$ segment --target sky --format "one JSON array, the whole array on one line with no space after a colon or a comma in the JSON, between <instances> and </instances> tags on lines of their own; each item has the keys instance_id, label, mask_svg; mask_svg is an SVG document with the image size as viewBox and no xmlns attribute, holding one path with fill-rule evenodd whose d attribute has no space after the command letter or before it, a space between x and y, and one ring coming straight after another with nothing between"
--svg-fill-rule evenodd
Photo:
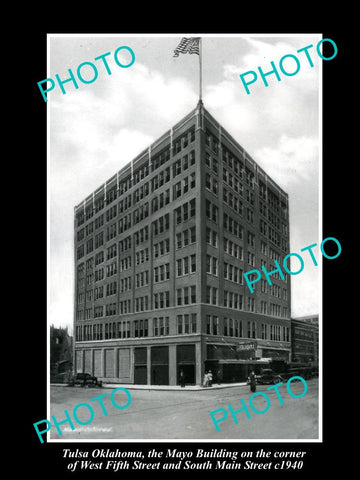
<instances>
[{"instance_id":1,"label":"sky","mask_svg":"<svg viewBox=\"0 0 360 480\"><path fill-rule=\"evenodd\" d=\"M199 56L183 54L173 58L173 52L183 36L202 36L202 97L205 107L267 173L289 194L290 214L290 252L300 253L302 248L321 241L321 205L319 200L321 191L321 99L322 60L315 51L322 34L270 35L200 35L186 32L182 35L48 35L48 78L55 79L55 73L63 80L69 78L69 68L75 75L79 65L87 61L96 65L98 76L92 83L83 83L77 79L78 89L70 82L64 83L66 94L62 93L58 84L47 94L48 158L48 324L65 327L72 333L74 273L73 259L74 207L180 120L196 106L199 96ZM321 255L319 249L313 251L320 262L317 268L304 253L305 268L300 274L292 276L292 317L319 314L321 289ZM119 46L129 46L135 54L135 61L129 68L119 68L113 55ZM295 75L283 75L278 63L286 55L295 55L301 67ZM258 81L249 87L251 92L248 96L239 76L249 71L258 71ZM265 87L259 75L258 66L266 73L271 70L271 60L277 66L281 81L273 75L266 76L269 86ZM292 57L286 57L282 64L285 71L293 73L297 64ZM85 80L91 80L94 74L91 66L86 64L79 70ZM130 53L123 49L117 57L124 65L131 61ZM304 52L296 51L310 45L308 51L313 63L311 67ZM109 52L106 57L109 74L102 60L93 60Z\"/></svg>"}]
</instances>

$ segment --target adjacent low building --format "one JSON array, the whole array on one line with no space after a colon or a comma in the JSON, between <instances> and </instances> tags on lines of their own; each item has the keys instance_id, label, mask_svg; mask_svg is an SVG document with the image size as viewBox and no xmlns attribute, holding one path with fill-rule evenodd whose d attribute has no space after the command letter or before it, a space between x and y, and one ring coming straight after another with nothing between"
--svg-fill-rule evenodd
<instances>
[{"instance_id":1,"label":"adjacent low building","mask_svg":"<svg viewBox=\"0 0 360 480\"><path fill-rule=\"evenodd\" d=\"M291 339L292 361L295 362L310 363L317 366L319 362L319 322L318 315L310 315L312 316L307 316L292 318L291 323Z\"/></svg>"},{"instance_id":2,"label":"adjacent low building","mask_svg":"<svg viewBox=\"0 0 360 480\"><path fill-rule=\"evenodd\" d=\"M264 279L255 284L255 293L251 294L243 276L244 272L264 266L269 272L274 270L274 260L280 261L289 251L289 219L288 196L199 102L195 109L75 207L75 303L74 307L75 369L93 374L106 381L146 384L178 384L181 369L188 384L201 384L205 369L212 368L218 378L236 381L245 379L251 364L263 358L290 359L290 310L291 294L288 274L283 281L276 272L271 276L272 286Z\"/></svg>"},{"instance_id":3,"label":"adjacent low building","mask_svg":"<svg viewBox=\"0 0 360 480\"><path fill-rule=\"evenodd\" d=\"M73 338L69 334L67 328L57 327L50 325L50 340L49 344L50 362L50 382L66 382L68 381L73 369Z\"/></svg>"}]
</instances>

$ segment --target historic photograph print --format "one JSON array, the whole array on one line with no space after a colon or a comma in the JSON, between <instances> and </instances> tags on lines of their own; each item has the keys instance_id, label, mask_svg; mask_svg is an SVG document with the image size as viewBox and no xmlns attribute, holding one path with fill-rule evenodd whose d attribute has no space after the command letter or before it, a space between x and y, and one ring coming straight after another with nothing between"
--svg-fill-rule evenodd
<instances>
[{"instance_id":1,"label":"historic photograph print","mask_svg":"<svg viewBox=\"0 0 360 480\"><path fill-rule=\"evenodd\" d=\"M322 138L321 97L322 64L338 54L335 42L319 34L188 34L155 35L47 34L48 73L38 84L38 95L47 104L48 148L48 287L49 396L48 417L34 425L40 442L111 441L115 442L184 441L194 442L295 441L321 442L322 405L321 384L322 351L321 284L322 262L331 262L341 254L341 244L335 237L321 237L321 148Z\"/></svg>"}]
</instances>

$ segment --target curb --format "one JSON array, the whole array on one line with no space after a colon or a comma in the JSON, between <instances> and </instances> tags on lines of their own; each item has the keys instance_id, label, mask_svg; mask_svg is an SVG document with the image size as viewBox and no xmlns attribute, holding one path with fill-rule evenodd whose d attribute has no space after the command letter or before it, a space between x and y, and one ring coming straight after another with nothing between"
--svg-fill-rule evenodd
<instances>
[{"instance_id":1,"label":"curb","mask_svg":"<svg viewBox=\"0 0 360 480\"><path fill-rule=\"evenodd\" d=\"M178 386L156 385L146 385L124 384L107 383L103 383L102 387L93 387L96 388L110 388L112 389L120 387L126 388L128 390L141 390L168 391L205 391L236 387L247 386L246 381L241 383L223 384L216 384L209 387L205 387L197 385L191 385L183 387ZM49 386L56 387L83 388L85 387L70 387L68 384L52 383Z\"/></svg>"}]
</instances>

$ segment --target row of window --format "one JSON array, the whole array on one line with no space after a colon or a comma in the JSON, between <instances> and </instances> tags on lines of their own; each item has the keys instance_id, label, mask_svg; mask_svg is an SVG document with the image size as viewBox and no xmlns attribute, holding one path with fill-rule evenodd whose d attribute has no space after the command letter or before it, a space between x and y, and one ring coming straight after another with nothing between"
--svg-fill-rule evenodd
<instances>
[{"instance_id":1,"label":"row of window","mask_svg":"<svg viewBox=\"0 0 360 480\"><path fill-rule=\"evenodd\" d=\"M86 325L76 326L76 341L86 341L121 338L135 338L152 336L156 337L161 336L168 336L170 332L169 316L162 316L150 319L143 319L131 321L123 321L100 324ZM197 333L197 313L178 315L176 321L176 334L182 334ZM149 323L150 329L152 333L149 332Z\"/></svg>"},{"instance_id":2,"label":"row of window","mask_svg":"<svg viewBox=\"0 0 360 480\"><path fill-rule=\"evenodd\" d=\"M82 309L78 307L76 318L78 320L88 320L94 316L96 318L106 316L117 315L115 302L110 304L95 306L94 309L90 308ZM265 300L260 300L260 313L275 317L288 318L288 308L271 302L268 304ZM196 290L194 286L176 289L176 306L196 304ZM236 310L244 310L244 296L241 294L224 290L224 307ZM169 291L154 293L154 310L156 310L170 307L170 296ZM134 312L141 312L149 310L149 295L135 298ZM119 315L124 315L129 313L133 313L131 308L132 302L130 298L119 302ZM218 305L218 290L213 287L209 287L207 294L207 303L213 305ZM247 301L246 311L255 313L255 297L246 297Z\"/></svg>"},{"instance_id":3,"label":"row of window","mask_svg":"<svg viewBox=\"0 0 360 480\"><path fill-rule=\"evenodd\" d=\"M197 314L195 313L176 315L176 330L171 332L170 325L170 320L168 316L155 317L151 319L140 319L131 321L127 320L117 322L103 323L88 325L77 325L75 331L76 341L87 341L122 338L135 338L152 336L156 337L161 336L167 336L171 334L190 334L198 332ZM285 326L265 323L258 324L253 321L244 321L234 318L224 317L220 320L218 316L210 315L206 315L206 333L209 335L217 335L242 338L246 338L290 342L290 328Z\"/></svg>"},{"instance_id":4,"label":"row of window","mask_svg":"<svg viewBox=\"0 0 360 480\"><path fill-rule=\"evenodd\" d=\"M293 330L293 336L298 340L312 341L318 337L318 332L311 330L307 330L306 328L294 327Z\"/></svg>"},{"instance_id":5,"label":"row of window","mask_svg":"<svg viewBox=\"0 0 360 480\"><path fill-rule=\"evenodd\" d=\"M103 267L97 268L94 273L90 273L84 277L82 268L77 280L77 286L78 290L84 289L85 285L90 286L94 283L102 281L117 274L117 264L114 262ZM176 260L176 277L180 277L195 273L197 269L196 260L196 254L192 254ZM240 285L244 285L243 274L243 270L237 266L227 262L223 262L223 278L229 282L233 282ZM287 300L287 289L274 283L270 286L266 279L260 279L260 291L283 300ZM170 263L155 266L153 270L153 279L154 283L166 281L170 279ZM218 262L218 258L207 254L206 259L206 273L217 277L219 273ZM136 288L142 287L148 285L149 281L149 270L135 273L135 284ZM129 256L121 259L119 263L120 271L123 272L131 268L132 258L133 257ZM131 290L131 276L120 279L120 292L125 292ZM148 248L138 252L137 262L148 261ZM255 255L248 251L248 260L249 264L254 264L255 260ZM78 292L78 303L84 302L84 292ZM116 286L110 291L106 291L106 297L116 293ZM101 287L96 287L98 293L95 298L103 298L101 291ZM280 280L279 272L275 271L272 275L272 279L276 279ZM269 271L274 271L275 267L266 268ZM215 301L207 302L217 305L217 299L215 304ZM266 262L262 260L262 265L267 266ZM111 282L110 285L116 284L116 282ZM86 294L90 295L91 289ZM254 288L259 288L257 284ZM287 276L285 276L285 281L287 280ZM216 289L216 287L207 287ZM87 300L91 300L90 296Z\"/></svg>"},{"instance_id":6,"label":"row of window","mask_svg":"<svg viewBox=\"0 0 360 480\"><path fill-rule=\"evenodd\" d=\"M120 220L118 224L116 222L106 227L106 241L109 241L117 236L117 226L119 224L118 233L122 233L133 225L135 225L149 216L149 205L146 203L133 212L133 220L129 214ZM270 226L262 219L260 219L260 232L271 240L275 245L280 246L280 233ZM242 202L230 193L228 194L226 189L224 189L224 202L238 214L243 215L243 207ZM152 213L155 213L157 210L170 203L170 192L169 190L162 192L159 196L153 199L152 204ZM91 253L94 249L104 244L104 233L100 232L94 239L92 238L86 242L86 253ZM185 179L174 186L174 199L183 195L189 189L188 178ZM248 222L254 224L254 214L252 210L247 208L246 215ZM281 235L288 236L288 228L285 223L281 223L282 229ZM77 241L85 239L84 228L77 233ZM212 215L209 211L207 217L217 222L217 211ZM280 226L280 221L277 216L277 221L270 222L279 230ZM229 228L232 229L231 221L224 217L224 227L229 221ZM190 188L195 187L195 180L190 182ZM89 234L93 231L90 229ZM181 182L185 182L183 186ZM85 252L84 247L82 250Z\"/></svg>"},{"instance_id":7,"label":"row of window","mask_svg":"<svg viewBox=\"0 0 360 480\"><path fill-rule=\"evenodd\" d=\"M196 227L194 226L184 230L183 231L176 234L176 248L179 249L183 248L187 246L196 242Z\"/></svg>"},{"instance_id":8,"label":"row of window","mask_svg":"<svg viewBox=\"0 0 360 480\"><path fill-rule=\"evenodd\" d=\"M104 185L104 195L96 199L94 198L92 204L87 206L84 211L80 211L77 215L77 222L78 226L91 218L95 214L102 210L108 204L112 203L118 196L122 196L127 191L148 176L152 172L167 162L170 158L170 148L167 148L158 154L152 157L151 154L148 162L144 164L133 172L125 179L119 182L116 186L106 189L106 185ZM185 170L195 163L195 153L193 150L181 160L177 160L173 165L173 176L179 175L179 168L178 164L180 161L180 172L182 167ZM187 141L173 141L174 154L178 153L190 143L194 141L195 136L194 132L194 128L191 128L188 134L184 134ZM143 198L144 191L140 189L145 186L144 185L134 192L134 201L135 203ZM159 174L152 179L153 192L161 183L159 180ZM125 208L122 203L120 208ZM158 183L157 185L154 179L157 179ZM170 172L169 166L167 170ZM169 177L167 181L171 179Z\"/></svg>"},{"instance_id":9,"label":"row of window","mask_svg":"<svg viewBox=\"0 0 360 480\"><path fill-rule=\"evenodd\" d=\"M216 155L219 153L219 147L221 147L222 153L222 159L224 164L231 168L233 172L241 178L245 178L246 183L252 188L254 188L255 180L255 174L247 167L245 167L244 162L238 158L233 154L222 144L220 144L219 139L209 131L206 131L205 136L205 142L207 147ZM207 165L212 168L213 161L216 159L207 152L205 160ZM213 169L217 174L217 169Z\"/></svg>"},{"instance_id":10,"label":"row of window","mask_svg":"<svg viewBox=\"0 0 360 480\"><path fill-rule=\"evenodd\" d=\"M197 255L193 254L192 255L181 258L176 260L176 276L178 277L188 275L196 272L196 256Z\"/></svg>"},{"instance_id":11,"label":"row of window","mask_svg":"<svg viewBox=\"0 0 360 480\"><path fill-rule=\"evenodd\" d=\"M241 199L230 191L223 187L223 201L239 215L243 215L243 204ZM223 181L238 194L243 195L243 184L225 168L223 168ZM260 212L267 217L270 223L279 230L280 228L280 217L266 207L264 203L260 201ZM217 196L218 193L218 180L212 175L206 172L205 183L207 189ZM270 191L269 196L270 206L275 208L278 213L279 210L278 205L280 204L280 200ZM253 206L255 202L254 192L248 189L246 191L246 200ZM209 153L206 158L206 165L210 168L217 174L217 162L215 170L213 167L215 160L210 158ZM246 218L250 223L254 223L254 213L251 208L247 208L246 213ZM260 226L261 230L264 235L267 235L267 225L263 220ZM282 222L281 225L283 235L288 235L288 229L286 224ZM286 204L283 203L282 210L284 213L282 218L287 219L286 211L287 212ZM248 182L253 188L253 178Z\"/></svg>"},{"instance_id":12,"label":"row of window","mask_svg":"<svg viewBox=\"0 0 360 480\"><path fill-rule=\"evenodd\" d=\"M223 295L223 307L239 310L244 310L245 306L244 303L244 297L242 294L224 290ZM261 300L259 305L261 313L283 318L288 318L288 307L273 303L268 304L265 300ZM219 305L219 288L212 286L207 286L206 291L206 304ZM256 304L254 296L247 296L246 311L254 313L256 312ZM284 299L287 300L287 292L284 296Z\"/></svg>"},{"instance_id":13,"label":"row of window","mask_svg":"<svg viewBox=\"0 0 360 480\"><path fill-rule=\"evenodd\" d=\"M142 185L131 194L126 197L119 202L119 213L123 213L129 208L147 197L150 193L155 191L171 180L171 171L172 169L172 177L174 178L195 164L195 152L192 150L189 154L183 155L185 156L177 160L173 163L172 168L169 166L161 171L148 182L147 182ZM184 185L189 185L189 182L195 181L195 173L191 173L191 178L187 177L184 181ZM194 182L190 188L194 188ZM165 161L169 160L165 157Z\"/></svg>"},{"instance_id":14,"label":"row of window","mask_svg":"<svg viewBox=\"0 0 360 480\"><path fill-rule=\"evenodd\" d=\"M196 231L194 226L176 234L176 248L180 249L196 242ZM223 242L225 253L237 259L243 261L243 248L238 244L224 237ZM170 252L170 243L168 238L154 244L154 258L160 257ZM139 265L149 261L149 247L135 252L135 264ZM207 228L207 243L217 248L218 242L218 237L216 231ZM218 260L214 257L211 261L209 254L207 257L207 272L217 276L217 264ZM120 263L120 272L131 267L131 255L122 259ZM115 243L106 250L106 259L109 260L117 255L117 248ZM99 265L105 261L105 255L103 250L95 255L95 266ZM224 266L225 274L225 278L232 280L232 266L225 263ZM280 254L270 247L269 257L280 262L281 258ZM247 252L247 261L249 265L255 266L255 255L251 252ZM78 266L78 280L82 279L84 275L84 262ZM87 260L86 265L87 270L91 270L94 265L94 257ZM248 231L248 242L250 246L254 245L254 236ZM261 241L261 252L267 255L267 245ZM95 272L95 281L102 280L105 276ZM267 268L267 262L262 259L261 264ZM227 269L231 269L227 277ZM239 283L243 284L240 278Z\"/></svg>"},{"instance_id":15,"label":"row of window","mask_svg":"<svg viewBox=\"0 0 360 480\"><path fill-rule=\"evenodd\" d=\"M132 212L132 215L130 214L119 220L119 233L123 233L127 229L145 219L151 214L153 214L170 203L170 189L168 189L161 193L156 197L152 199L151 204L147 202L143 204ZM186 177L181 181L177 183L173 186L173 201L185 194L191 189L195 188L196 183L195 180L195 173L192 173L190 176ZM107 240L116 237L116 223L115 223L107 228ZM78 233L78 240L80 237Z\"/></svg>"},{"instance_id":16,"label":"row of window","mask_svg":"<svg viewBox=\"0 0 360 480\"><path fill-rule=\"evenodd\" d=\"M223 163L226 165L242 178L244 170L244 165L243 161L238 158L227 148L223 146L222 147L222 153Z\"/></svg>"},{"instance_id":17,"label":"row of window","mask_svg":"<svg viewBox=\"0 0 360 480\"><path fill-rule=\"evenodd\" d=\"M220 322L218 316L208 315L206 317L206 333L210 335L221 335L233 337L241 337L266 340L283 341L290 342L290 328L285 326L265 323L261 323L260 327L261 331L258 331L258 326L257 322L251 321L244 321L235 318L223 317L222 322Z\"/></svg>"},{"instance_id":18,"label":"row of window","mask_svg":"<svg viewBox=\"0 0 360 480\"><path fill-rule=\"evenodd\" d=\"M174 210L174 219L176 226L196 216L196 200L192 199ZM89 253L104 245L104 231L102 231L77 248L77 259L81 259L84 255ZM272 243L286 251L288 247L288 241L271 227L267 226L261 219L261 230L263 234L267 234L269 239ZM226 231L242 240L244 231L241 224L234 219L230 214L224 213L223 218L223 226ZM153 235L157 235L169 230L170 215L167 213L152 222ZM218 223L218 207L208 199L206 201L206 217L214 223ZM149 239L149 227L147 226L134 233L135 246ZM206 234L206 241L213 246L217 246L218 240L216 231L208 226ZM195 242L195 226L189 233L177 234L177 248L181 248L181 235L183 235L185 247L190 232L191 236L191 243ZM131 247L131 236L119 241L119 248L120 252L125 251ZM131 226L131 221L125 216L119 222L119 230L122 232ZM116 223L107 227L107 241L111 240L116 234ZM248 246L255 247L255 234L248 231L247 236ZM107 249L107 259L116 256L116 244ZM267 244L261 240L261 249L262 253L267 254ZM270 247L271 258L279 257L279 253ZM99 256L96 261L97 265L103 257Z\"/></svg>"},{"instance_id":19,"label":"row of window","mask_svg":"<svg viewBox=\"0 0 360 480\"><path fill-rule=\"evenodd\" d=\"M178 225L190 219L191 218L195 217L196 213L196 203L195 199L193 199L188 202L186 202L174 210L174 215L175 225Z\"/></svg>"},{"instance_id":20,"label":"row of window","mask_svg":"<svg viewBox=\"0 0 360 480\"><path fill-rule=\"evenodd\" d=\"M268 205L263 202L259 202L260 211L275 227L280 228L280 218L268 209L272 208L276 213L280 213L283 220L287 219L288 208L285 202L280 202L280 199L264 184L260 181L260 197L268 202ZM244 169L243 163L237 160L231 153L228 157L234 159L228 162L227 157L228 151L224 148L223 159L223 163L231 168L241 180L245 171L246 182L253 190L255 181L254 174L248 169ZM237 194L243 195L243 183L225 167L223 169L223 182L231 188ZM231 191L224 189L223 194L224 201L240 214L242 214L242 207L241 200L237 198ZM218 192L218 180L206 173L206 187L216 195ZM207 167L212 170L215 174L218 174L218 161L207 152L205 160ZM253 206L255 202L254 193L250 190L246 190L246 199ZM283 234L287 234L287 227L283 223Z\"/></svg>"},{"instance_id":21,"label":"row of window","mask_svg":"<svg viewBox=\"0 0 360 480\"><path fill-rule=\"evenodd\" d=\"M176 234L176 248L179 249L196 242L196 232L195 227L192 227ZM170 242L169 238L165 238L167 239L161 240L153 245L153 253L155 259L169 253L170 251ZM119 248L120 254L131 248L132 241L131 240L131 236L130 236L119 242ZM137 264L142 263L147 260L140 261L136 260ZM147 253L146 252L146 257L148 260L148 249L145 249ZM137 254L140 252L136 252L136 256Z\"/></svg>"},{"instance_id":22,"label":"row of window","mask_svg":"<svg viewBox=\"0 0 360 480\"><path fill-rule=\"evenodd\" d=\"M196 286L187 286L176 290L176 306L188 305L196 303ZM162 291L153 294L153 308L156 310L170 307L170 291ZM116 303L111 303L111 304L96 306L94 308L94 317L96 318L106 316L115 315L117 314ZM134 311L137 312L145 311L149 310L149 295L138 297L135 298ZM119 301L119 314L124 314L131 313L131 299L127 299ZM79 308L77 311L77 320L82 320L91 318L92 312L92 308L83 309Z\"/></svg>"},{"instance_id":23,"label":"row of window","mask_svg":"<svg viewBox=\"0 0 360 480\"><path fill-rule=\"evenodd\" d=\"M78 293L77 300L78 304L84 303L86 297L86 302L103 298L105 293L106 297L117 294L117 282L111 282L104 286L99 286L94 289L88 290L85 298L85 292ZM178 277L194 273L196 272L196 258L195 254L177 260L177 268L176 273ZM266 280L261 279L260 288L262 293L268 293L269 295L286 301L288 299L287 288L283 288L276 284L269 285ZM224 278L229 281L243 285L243 271L230 264L224 263ZM242 310L242 294L237 294L224 290L224 306ZM170 276L169 263L154 267L153 273L154 283L157 283L169 280ZM149 285L149 271L146 270L135 274L135 289ZM208 255L206 265L208 274L218 275L218 259ZM132 276L120 279L119 288L120 294L132 290ZM215 287L208 287L207 303L218 305L218 289ZM261 300L260 305L260 312L265 314L270 313L279 316L275 306L268 309L268 304L266 300ZM95 282L104 279L104 270L95 271ZM251 311L250 307L248 304L248 310Z\"/></svg>"},{"instance_id":24,"label":"row of window","mask_svg":"<svg viewBox=\"0 0 360 480\"><path fill-rule=\"evenodd\" d=\"M165 214L165 215L152 222L152 226L154 235L157 235L166 231L169 229L169 214ZM90 238L86 243L86 254L90 253L94 250L104 245L104 233L103 231L95 236L95 242ZM136 246L143 242L148 240L149 236L149 230L147 226L134 233ZM131 227L131 220L125 215L119 222L119 234ZM85 254L85 245L83 244L77 247L77 259L81 259ZM120 250L124 251L125 246L128 249L131 244L130 237L126 237L121 245ZM190 216L195 216L195 198L191 204ZM187 205L186 203L183 210L187 210Z\"/></svg>"}]
</instances>

